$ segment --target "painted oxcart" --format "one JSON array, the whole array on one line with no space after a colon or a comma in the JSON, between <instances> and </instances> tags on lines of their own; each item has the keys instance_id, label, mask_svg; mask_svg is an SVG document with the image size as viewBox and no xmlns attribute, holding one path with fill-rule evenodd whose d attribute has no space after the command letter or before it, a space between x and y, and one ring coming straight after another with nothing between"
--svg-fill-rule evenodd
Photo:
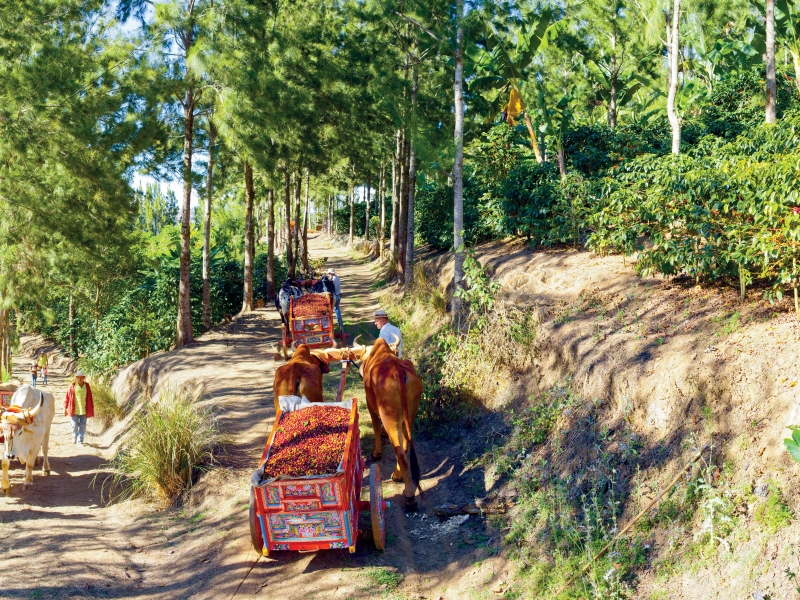
<instances>
[{"instance_id":1,"label":"painted oxcart","mask_svg":"<svg viewBox=\"0 0 800 600\"><path fill-rule=\"evenodd\" d=\"M371 466L369 474L369 501L361 501L365 464L361 450L357 399L341 401L349 361L344 361L337 402L316 403L294 396L282 396L279 400L280 408L259 465L251 479L249 520L253 547L265 556L274 551L291 550L306 552L338 548L355 552L360 512L366 510L370 511L373 537L376 548L383 551L386 536L385 513L389 503L383 499L380 472L377 463ZM292 416L294 423L299 419L309 427L313 426L312 419L303 417L303 411L321 411L326 407L349 411L344 448L337 466L331 472L302 476L265 473L282 425Z\"/></svg>"}]
</instances>

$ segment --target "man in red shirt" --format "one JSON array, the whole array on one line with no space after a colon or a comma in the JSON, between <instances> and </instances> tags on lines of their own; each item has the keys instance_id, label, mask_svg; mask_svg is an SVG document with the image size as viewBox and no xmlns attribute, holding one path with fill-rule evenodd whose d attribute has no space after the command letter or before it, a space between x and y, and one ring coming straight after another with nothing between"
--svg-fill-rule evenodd
<instances>
[{"instance_id":1,"label":"man in red shirt","mask_svg":"<svg viewBox=\"0 0 800 600\"><path fill-rule=\"evenodd\" d=\"M64 409L64 415L72 417L72 423L73 443L83 446L87 419L93 417L93 400L90 386L85 380L85 374L79 370L75 376L75 380L70 386L66 394Z\"/></svg>"}]
</instances>

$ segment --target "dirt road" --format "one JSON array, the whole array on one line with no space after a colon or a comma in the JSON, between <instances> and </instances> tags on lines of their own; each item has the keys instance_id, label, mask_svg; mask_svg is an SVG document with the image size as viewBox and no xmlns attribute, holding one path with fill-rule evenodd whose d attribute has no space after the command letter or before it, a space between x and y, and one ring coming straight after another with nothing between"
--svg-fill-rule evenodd
<instances>
[{"instance_id":1,"label":"dirt road","mask_svg":"<svg viewBox=\"0 0 800 600\"><path fill-rule=\"evenodd\" d=\"M215 329L190 347L150 357L146 365L154 379L201 384L217 407L220 428L229 441L219 466L201 478L188 504L162 512L137 500L107 505L100 496L106 467L124 436L124 423L103 434L90 433L83 447L72 445L69 420L61 414L68 373L52 373L48 389L56 394L56 414L51 435L51 477L35 472L33 488L22 491L22 470L17 462L11 470L12 495L0 500L0 598L292 598L491 598L508 576L506 562L495 553L499 539L479 517L470 517L465 523L441 522L429 510L437 504L468 501L481 494L482 472L461 465L457 444L421 440L419 451L426 491L422 512L409 517L399 509L401 487L388 479L393 467L391 448L387 445L381 465L384 481L384 496L390 499L387 549L379 554L370 541L368 514L362 522L357 552L333 550L312 554L282 553L260 559L250 545L247 517L249 478L260 457L274 414L271 386L276 363L270 345L279 338L279 316L269 307L244 315L238 322ZM378 302L373 267L316 238L310 241L313 256L326 256L342 278L342 306L347 332L376 335L370 317ZM358 395L360 380L350 378L350 391ZM29 363L29 357L17 357L21 368ZM364 448L371 448L371 439L365 439Z\"/></svg>"}]
</instances>

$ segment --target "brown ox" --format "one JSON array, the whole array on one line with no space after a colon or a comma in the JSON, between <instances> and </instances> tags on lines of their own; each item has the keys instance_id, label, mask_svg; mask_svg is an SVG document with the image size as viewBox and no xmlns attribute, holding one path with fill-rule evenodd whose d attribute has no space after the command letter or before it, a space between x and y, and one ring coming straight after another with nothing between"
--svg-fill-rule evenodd
<instances>
[{"instance_id":1,"label":"brown ox","mask_svg":"<svg viewBox=\"0 0 800 600\"><path fill-rule=\"evenodd\" d=\"M399 359L384 339L378 339L364 358L363 366L364 382L367 404L374 428L375 444L372 456L373 460L381 460L381 433L384 428L394 449L397 461L397 466L391 477L395 481L403 481L405 485L403 495L406 508L413 510L416 506L415 491L420 488L420 470L413 444L412 429L418 411L422 390L422 384L411 361Z\"/></svg>"},{"instance_id":2,"label":"brown ox","mask_svg":"<svg viewBox=\"0 0 800 600\"><path fill-rule=\"evenodd\" d=\"M276 370L274 378L273 389L275 407L277 413L279 406L279 396L304 396L312 402L322 402L322 374L330 372L326 352L312 351L306 344L301 344L294 353L289 362L281 366Z\"/></svg>"}]
</instances>

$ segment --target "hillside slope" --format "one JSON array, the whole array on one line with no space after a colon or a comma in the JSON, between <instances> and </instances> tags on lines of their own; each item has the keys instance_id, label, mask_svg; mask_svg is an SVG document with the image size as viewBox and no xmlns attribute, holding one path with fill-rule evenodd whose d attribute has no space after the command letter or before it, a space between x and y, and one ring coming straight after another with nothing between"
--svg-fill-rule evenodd
<instances>
[{"instance_id":1,"label":"hillside slope","mask_svg":"<svg viewBox=\"0 0 800 600\"><path fill-rule=\"evenodd\" d=\"M622 586L635 598L756 598L797 598L794 576L800 569L793 549L800 538L800 526L792 515L800 514L798 466L792 461L781 440L791 434L786 425L800 424L800 321L788 300L772 306L752 290L742 305L737 290L696 286L687 280L638 277L629 259L568 250L533 251L520 245L496 243L476 247L475 255L502 286L500 297L519 308L532 311L539 323L535 367L518 376L525 386L498 372L497 393L517 400L508 406L523 410L539 396L566 387L579 400L561 413L548 441L515 465L520 478L558 478L575 497L594 494L590 476L608 467L608 481L618 487L622 506L619 528L635 515L703 444L712 443L713 457L706 451L698 465L710 464L711 491L685 508L687 513L663 520L655 508L651 521L664 524L630 536L648 547L646 560ZM450 254L428 257L425 267L443 289L450 285L452 266ZM704 526L726 521L721 534L700 552L696 541L706 535ZM725 507L702 521L700 515L717 496ZM705 470L695 467L685 489L705 482ZM520 508L515 518L530 518L533 514ZM547 468L531 466L535 461L545 461ZM514 447L509 436L505 448Z\"/></svg>"}]
</instances>

